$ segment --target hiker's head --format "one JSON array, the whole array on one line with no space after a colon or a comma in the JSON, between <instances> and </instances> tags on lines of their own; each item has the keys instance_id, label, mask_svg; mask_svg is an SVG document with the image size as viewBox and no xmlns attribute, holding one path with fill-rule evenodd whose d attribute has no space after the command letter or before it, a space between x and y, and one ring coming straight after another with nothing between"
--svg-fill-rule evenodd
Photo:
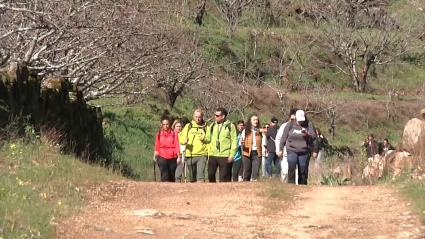
<instances>
[{"instance_id":1,"label":"hiker's head","mask_svg":"<svg viewBox=\"0 0 425 239\"><path fill-rule=\"evenodd\" d=\"M174 121L172 127L172 129L176 131L177 133L181 132L182 128L182 123L181 125L180 119L179 121L178 119Z\"/></svg>"},{"instance_id":2,"label":"hiker's head","mask_svg":"<svg viewBox=\"0 0 425 239\"><path fill-rule=\"evenodd\" d=\"M267 133L268 129L270 128L270 124L266 123L263 127L263 132L266 133Z\"/></svg>"},{"instance_id":3,"label":"hiker's head","mask_svg":"<svg viewBox=\"0 0 425 239\"><path fill-rule=\"evenodd\" d=\"M383 141L383 143L386 147L389 143L389 142L388 138L385 138Z\"/></svg>"},{"instance_id":4,"label":"hiker's head","mask_svg":"<svg viewBox=\"0 0 425 239\"><path fill-rule=\"evenodd\" d=\"M369 142L370 141L374 140L374 135L373 134L369 134L368 137Z\"/></svg>"},{"instance_id":5,"label":"hiker's head","mask_svg":"<svg viewBox=\"0 0 425 239\"><path fill-rule=\"evenodd\" d=\"M181 119L180 117L180 122L183 128L186 124L190 123L190 120L186 117L182 117Z\"/></svg>"},{"instance_id":6,"label":"hiker's head","mask_svg":"<svg viewBox=\"0 0 425 239\"><path fill-rule=\"evenodd\" d=\"M259 117L256 115L254 114L250 116L246 124L246 132L249 133L250 133L252 129L256 128L260 128L261 127L260 124Z\"/></svg>"},{"instance_id":7,"label":"hiker's head","mask_svg":"<svg viewBox=\"0 0 425 239\"><path fill-rule=\"evenodd\" d=\"M295 121L296 117L296 113L297 109L290 109L289 114L289 120L293 122Z\"/></svg>"},{"instance_id":8,"label":"hiker's head","mask_svg":"<svg viewBox=\"0 0 425 239\"><path fill-rule=\"evenodd\" d=\"M170 122L171 122L168 116L163 116L161 119L161 127L162 129L167 131L171 129L171 125Z\"/></svg>"},{"instance_id":9,"label":"hiker's head","mask_svg":"<svg viewBox=\"0 0 425 239\"><path fill-rule=\"evenodd\" d=\"M278 119L276 117L272 117L270 123L271 126L277 126L278 124Z\"/></svg>"},{"instance_id":10,"label":"hiker's head","mask_svg":"<svg viewBox=\"0 0 425 239\"><path fill-rule=\"evenodd\" d=\"M203 111L200 109L196 109L194 112L193 116L193 120L198 124L202 124L203 122Z\"/></svg>"},{"instance_id":11,"label":"hiker's head","mask_svg":"<svg viewBox=\"0 0 425 239\"><path fill-rule=\"evenodd\" d=\"M237 123L237 126L236 124L238 132L242 132L244 130L245 126L245 124L243 120L239 120Z\"/></svg>"},{"instance_id":12,"label":"hiker's head","mask_svg":"<svg viewBox=\"0 0 425 239\"><path fill-rule=\"evenodd\" d=\"M295 114L295 118L298 123L299 124L301 125L302 124L306 121L305 112L302 110L297 110Z\"/></svg>"},{"instance_id":13,"label":"hiker's head","mask_svg":"<svg viewBox=\"0 0 425 239\"><path fill-rule=\"evenodd\" d=\"M224 122L226 118L228 113L227 112L224 108L217 108L214 114L216 124L217 123L222 123Z\"/></svg>"}]
</instances>

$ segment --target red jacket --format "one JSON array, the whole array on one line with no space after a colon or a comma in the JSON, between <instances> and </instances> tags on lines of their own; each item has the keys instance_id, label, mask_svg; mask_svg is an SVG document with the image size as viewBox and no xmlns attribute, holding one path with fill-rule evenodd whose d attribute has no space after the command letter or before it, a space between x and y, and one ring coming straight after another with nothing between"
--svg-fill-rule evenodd
<instances>
[{"instance_id":1,"label":"red jacket","mask_svg":"<svg viewBox=\"0 0 425 239\"><path fill-rule=\"evenodd\" d=\"M159 156L165 159L169 159L169 160L177 158L179 154L180 148L178 137L178 133L177 133L172 130L167 131L161 130L156 134L155 147L155 151L158 152L158 156Z\"/></svg>"}]
</instances>

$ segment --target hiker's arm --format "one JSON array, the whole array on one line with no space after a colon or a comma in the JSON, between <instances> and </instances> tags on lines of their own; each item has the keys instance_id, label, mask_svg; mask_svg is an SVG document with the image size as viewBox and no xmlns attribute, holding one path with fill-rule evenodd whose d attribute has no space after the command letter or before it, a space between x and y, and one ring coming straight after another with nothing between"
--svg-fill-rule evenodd
<instances>
[{"instance_id":1,"label":"hiker's arm","mask_svg":"<svg viewBox=\"0 0 425 239\"><path fill-rule=\"evenodd\" d=\"M159 153L159 151L160 145L159 139L158 135L159 137L159 133L160 132L156 133L155 138L155 145L154 149L155 148L154 154L156 157Z\"/></svg>"},{"instance_id":2,"label":"hiker's arm","mask_svg":"<svg viewBox=\"0 0 425 239\"><path fill-rule=\"evenodd\" d=\"M213 126L209 125L205 127L205 131L206 130L204 139L201 141L205 144L209 144L211 141L211 137L212 137L211 133L212 129L210 128Z\"/></svg>"},{"instance_id":3,"label":"hiker's arm","mask_svg":"<svg viewBox=\"0 0 425 239\"><path fill-rule=\"evenodd\" d=\"M180 144L185 145L187 142L187 137L189 128L189 124L186 124L183 129L179 134L180 134L179 141Z\"/></svg>"},{"instance_id":4,"label":"hiker's arm","mask_svg":"<svg viewBox=\"0 0 425 239\"><path fill-rule=\"evenodd\" d=\"M314 126L310 123L309 122L307 129L306 128L307 132L307 137L309 137L312 139L310 140L315 140L317 136L316 133Z\"/></svg>"},{"instance_id":5,"label":"hiker's arm","mask_svg":"<svg viewBox=\"0 0 425 239\"><path fill-rule=\"evenodd\" d=\"M241 147L242 147L242 146L245 142L245 128L241 133L240 139L239 142L238 142Z\"/></svg>"},{"instance_id":6,"label":"hiker's arm","mask_svg":"<svg viewBox=\"0 0 425 239\"><path fill-rule=\"evenodd\" d=\"M179 138L177 133L175 133L174 146L174 150L176 154L178 157L179 159L181 155L180 153L180 149Z\"/></svg>"},{"instance_id":7,"label":"hiker's arm","mask_svg":"<svg viewBox=\"0 0 425 239\"><path fill-rule=\"evenodd\" d=\"M234 158L232 157L236 154L238 147L238 142L236 128L232 123L231 128L231 145L229 158L230 157Z\"/></svg>"},{"instance_id":8,"label":"hiker's arm","mask_svg":"<svg viewBox=\"0 0 425 239\"><path fill-rule=\"evenodd\" d=\"M283 132L282 137L280 141L280 144L279 148L282 149L283 149L283 148L286 144L287 139L289 135L289 132L292 126L292 125L288 123L285 127Z\"/></svg>"},{"instance_id":9,"label":"hiker's arm","mask_svg":"<svg viewBox=\"0 0 425 239\"><path fill-rule=\"evenodd\" d=\"M282 124L281 128L280 126L276 135L275 142L276 152L279 152L283 150L284 149L280 147L280 143L283 133L285 126L284 128Z\"/></svg>"}]
</instances>

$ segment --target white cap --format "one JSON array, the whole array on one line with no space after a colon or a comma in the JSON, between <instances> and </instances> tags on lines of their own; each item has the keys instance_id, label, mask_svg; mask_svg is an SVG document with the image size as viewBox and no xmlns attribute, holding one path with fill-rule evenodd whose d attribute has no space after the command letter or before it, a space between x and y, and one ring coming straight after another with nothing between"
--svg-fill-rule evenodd
<instances>
[{"instance_id":1,"label":"white cap","mask_svg":"<svg viewBox=\"0 0 425 239\"><path fill-rule=\"evenodd\" d=\"M296 117L296 119L298 122L305 121L305 112L302 110L297 110L295 115Z\"/></svg>"}]
</instances>

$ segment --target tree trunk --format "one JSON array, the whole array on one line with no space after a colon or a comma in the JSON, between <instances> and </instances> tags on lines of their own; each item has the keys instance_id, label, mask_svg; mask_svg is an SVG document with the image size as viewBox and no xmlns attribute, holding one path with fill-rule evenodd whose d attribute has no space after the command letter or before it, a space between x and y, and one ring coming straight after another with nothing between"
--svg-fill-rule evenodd
<instances>
[{"instance_id":1,"label":"tree trunk","mask_svg":"<svg viewBox=\"0 0 425 239\"><path fill-rule=\"evenodd\" d=\"M197 7L197 11L195 19L195 22L200 26L202 26L203 22L203 18L206 13L206 0L201 0L198 5Z\"/></svg>"},{"instance_id":2,"label":"tree trunk","mask_svg":"<svg viewBox=\"0 0 425 239\"><path fill-rule=\"evenodd\" d=\"M170 92L167 94L168 98L168 105L169 105L171 109L173 108L177 99L179 95L179 94L174 92Z\"/></svg>"},{"instance_id":3,"label":"tree trunk","mask_svg":"<svg viewBox=\"0 0 425 239\"><path fill-rule=\"evenodd\" d=\"M371 64L369 60L366 60L365 62L365 66L363 68L361 73L360 74L359 78L360 88L360 92L366 92L367 88L367 82L368 72L370 68Z\"/></svg>"},{"instance_id":4,"label":"tree trunk","mask_svg":"<svg viewBox=\"0 0 425 239\"><path fill-rule=\"evenodd\" d=\"M272 25L276 25L276 21L273 14L272 5L270 0L264 0L265 15L268 26Z\"/></svg>"}]
</instances>

